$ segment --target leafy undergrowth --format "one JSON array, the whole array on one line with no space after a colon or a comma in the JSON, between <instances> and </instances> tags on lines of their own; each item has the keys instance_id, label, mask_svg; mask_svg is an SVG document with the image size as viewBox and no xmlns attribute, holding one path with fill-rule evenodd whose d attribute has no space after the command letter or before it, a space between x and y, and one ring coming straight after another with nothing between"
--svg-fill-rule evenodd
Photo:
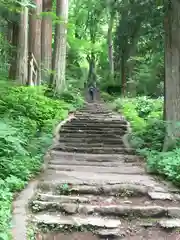
<instances>
[{"instance_id":1,"label":"leafy undergrowth","mask_svg":"<svg viewBox=\"0 0 180 240\"><path fill-rule=\"evenodd\" d=\"M74 95L68 92L64 93L64 95L60 96L61 100L55 99L45 96L45 89L41 87L25 87L7 86L7 81L5 84L1 83L0 88L0 113L1 117L0 124L0 207L0 240L11 239L10 233L11 211L11 207L14 193L23 189L30 179L41 170L43 159L43 155L52 141L52 130L55 124L66 118L69 112L83 105L83 100L79 94Z\"/></svg>"},{"instance_id":2,"label":"leafy undergrowth","mask_svg":"<svg viewBox=\"0 0 180 240\"><path fill-rule=\"evenodd\" d=\"M162 145L164 138L165 129L165 125L163 122L163 99L160 98L155 100L154 99L150 99L146 97L137 97L139 98L127 99L123 99L117 98L113 103L115 109L120 112L123 112L126 118L131 124L133 132L130 140L132 145L137 149L142 149L146 148L158 151L161 151Z\"/></svg>"},{"instance_id":3,"label":"leafy undergrowth","mask_svg":"<svg viewBox=\"0 0 180 240\"><path fill-rule=\"evenodd\" d=\"M180 150L178 141L175 149L167 152L162 152L162 150L165 134L165 124L163 121L163 98L153 99L146 97L138 97L136 98L120 98L112 99L111 104L114 109L119 112L122 112L126 118L131 124L132 129L132 133L129 140L132 146L137 149L137 152L142 155L147 159L147 167L150 173L159 174L165 176L167 179L180 186ZM107 97L107 93L102 96L106 96L107 101L112 97Z\"/></svg>"}]
</instances>

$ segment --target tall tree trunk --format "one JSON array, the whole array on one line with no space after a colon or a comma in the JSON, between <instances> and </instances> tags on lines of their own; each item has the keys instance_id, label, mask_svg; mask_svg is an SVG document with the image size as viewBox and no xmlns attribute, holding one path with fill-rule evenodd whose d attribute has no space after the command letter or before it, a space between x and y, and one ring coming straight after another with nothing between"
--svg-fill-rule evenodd
<instances>
[{"instance_id":1,"label":"tall tree trunk","mask_svg":"<svg viewBox=\"0 0 180 240\"><path fill-rule=\"evenodd\" d=\"M135 64L136 61L132 59L135 55L136 57L137 48L137 44L139 39L139 35L138 33L140 32L137 32L133 37L131 44L129 46L129 51L128 55L129 59L131 58L130 62L129 60L128 62L128 58L126 62L127 66L128 81L127 84L127 90L129 93L131 97L135 97L136 95L136 83L133 79L133 72Z\"/></svg>"},{"instance_id":2,"label":"tall tree trunk","mask_svg":"<svg viewBox=\"0 0 180 240\"><path fill-rule=\"evenodd\" d=\"M126 66L125 53L122 52L121 61L121 92L122 96L125 96L126 92Z\"/></svg>"},{"instance_id":3,"label":"tall tree trunk","mask_svg":"<svg viewBox=\"0 0 180 240\"><path fill-rule=\"evenodd\" d=\"M167 125L167 133L164 144L163 150L166 151L170 148L174 147L176 139L180 137L180 128L178 125L180 121L180 103L179 105L180 97L180 70L179 72L180 66L180 44L179 46L180 38L180 4L179 0L176 0L169 2L166 19L166 30L165 28L166 33L165 38L166 36L165 51L165 95L166 99L165 104L165 114Z\"/></svg>"},{"instance_id":4,"label":"tall tree trunk","mask_svg":"<svg viewBox=\"0 0 180 240\"><path fill-rule=\"evenodd\" d=\"M165 75L164 80L164 92L163 96L164 94L164 99L163 114L163 119L165 123L166 119L166 88L165 90L166 84L166 76L168 76L168 71L167 73L165 72L169 69L166 69L166 67L168 63L167 59L169 59L169 57L167 55L166 49L170 48L169 47L168 35L166 35L170 32L169 31L168 16L165 16L164 19L164 29L165 33L164 48L164 77ZM165 7L164 6L164 11L166 11ZM165 148L165 143L164 146ZM167 60L167 64L166 62Z\"/></svg>"},{"instance_id":5,"label":"tall tree trunk","mask_svg":"<svg viewBox=\"0 0 180 240\"><path fill-rule=\"evenodd\" d=\"M13 38L13 30L14 22L8 21L7 28L8 26L7 32L6 36L7 34L7 41L11 44L12 44Z\"/></svg>"},{"instance_id":6,"label":"tall tree trunk","mask_svg":"<svg viewBox=\"0 0 180 240\"><path fill-rule=\"evenodd\" d=\"M110 14L110 17L108 25L108 34L107 38L108 48L108 57L109 61L110 75L110 76L113 81L114 75L114 66L113 51L113 47L112 32L114 21L114 14L112 11Z\"/></svg>"},{"instance_id":7,"label":"tall tree trunk","mask_svg":"<svg viewBox=\"0 0 180 240\"><path fill-rule=\"evenodd\" d=\"M17 59L17 52L19 33L19 24L17 22L13 22L15 23L12 23L12 38L10 44L11 42L12 48L10 55L10 59L11 57L10 62L11 60L9 71L9 79L15 80L16 78L16 69L17 65L16 67Z\"/></svg>"},{"instance_id":8,"label":"tall tree trunk","mask_svg":"<svg viewBox=\"0 0 180 240\"><path fill-rule=\"evenodd\" d=\"M41 84L41 70L40 72L41 66L41 18L40 14L42 13L42 0L35 0L36 8L31 10L30 21L30 34L31 38L29 40L29 52L33 53L34 56L37 62L39 68L37 82L36 84L39 85Z\"/></svg>"},{"instance_id":9,"label":"tall tree trunk","mask_svg":"<svg viewBox=\"0 0 180 240\"><path fill-rule=\"evenodd\" d=\"M128 80L127 83L127 89L129 96L134 97L136 97L136 81L133 80L133 72L135 64L135 61L132 59L128 62L127 67Z\"/></svg>"},{"instance_id":10,"label":"tall tree trunk","mask_svg":"<svg viewBox=\"0 0 180 240\"><path fill-rule=\"evenodd\" d=\"M87 60L89 64L89 69L87 82L91 84L95 84L96 82L96 77L97 79L96 75L95 56L95 55L92 51L90 57L88 54L87 59Z\"/></svg>"},{"instance_id":11,"label":"tall tree trunk","mask_svg":"<svg viewBox=\"0 0 180 240\"><path fill-rule=\"evenodd\" d=\"M16 76L18 83L25 86L28 80L28 8L26 7L22 7L22 10L20 14L20 25L18 42L18 46L17 61L17 67Z\"/></svg>"},{"instance_id":12,"label":"tall tree trunk","mask_svg":"<svg viewBox=\"0 0 180 240\"><path fill-rule=\"evenodd\" d=\"M53 68L52 82L54 87L55 92L59 93L63 91L65 87L66 81L65 82L66 64L66 46L67 32L68 12L68 0L56 0L56 13L57 15L60 19L60 23L56 23L55 36L55 47L53 55L53 60L52 65L53 63L52 70Z\"/></svg>"},{"instance_id":13,"label":"tall tree trunk","mask_svg":"<svg viewBox=\"0 0 180 240\"><path fill-rule=\"evenodd\" d=\"M42 19L42 24L41 43L41 58L42 64L42 80L48 83L49 83L50 77L50 72L52 69L52 19L50 15L44 15ZM44 0L43 3L43 12L47 13L52 11L52 0Z\"/></svg>"}]
</instances>

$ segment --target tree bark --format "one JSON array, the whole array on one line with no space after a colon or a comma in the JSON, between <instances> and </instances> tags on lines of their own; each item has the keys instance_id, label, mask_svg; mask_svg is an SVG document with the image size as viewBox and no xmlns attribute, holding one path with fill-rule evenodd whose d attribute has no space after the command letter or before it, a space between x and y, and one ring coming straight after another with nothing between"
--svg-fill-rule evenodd
<instances>
[{"instance_id":1,"label":"tree bark","mask_svg":"<svg viewBox=\"0 0 180 240\"><path fill-rule=\"evenodd\" d=\"M128 63L127 61L127 73L128 75L127 90L131 97L135 97L136 95L136 82L132 79L134 67L135 65L135 60L131 59L132 60L128 61L130 59L127 59ZM135 56L136 56L137 49L137 45L139 38L139 31L138 31L133 35L131 43L130 43L128 48L129 54L128 52L128 57L131 58Z\"/></svg>"},{"instance_id":2,"label":"tree bark","mask_svg":"<svg viewBox=\"0 0 180 240\"><path fill-rule=\"evenodd\" d=\"M9 39L10 42L12 46L12 49L10 55L11 59L10 60L11 64L10 62L9 75L9 79L14 80L16 79L16 70L17 56L17 52L19 33L19 24L15 22L13 23L12 24L12 35L11 40Z\"/></svg>"},{"instance_id":3,"label":"tree bark","mask_svg":"<svg viewBox=\"0 0 180 240\"><path fill-rule=\"evenodd\" d=\"M52 67L53 69L52 82L56 93L59 93L63 91L66 85L65 77L66 69L66 43L67 33L68 13L68 0L56 0L56 16L60 18L59 20L60 22L56 24L55 35L55 50L54 48Z\"/></svg>"},{"instance_id":4,"label":"tree bark","mask_svg":"<svg viewBox=\"0 0 180 240\"><path fill-rule=\"evenodd\" d=\"M30 28L29 30L31 38L29 40L29 52L33 53L37 62L39 68L40 70L41 68L41 18L40 14L42 13L42 0L35 0L36 8L31 10L30 19ZM38 73L37 85L40 85L41 83L41 72L39 69Z\"/></svg>"},{"instance_id":5,"label":"tree bark","mask_svg":"<svg viewBox=\"0 0 180 240\"><path fill-rule=\"evenodd\" d=\"M44 15L42 19L42 24L41 43L41 47L42 73L42 78L43 82L49 83L50 79L50 72L52 69L52 19L50 15ZM47 13L52 11L52 0L44 0L43 3L43 12Z\"/></svg>"},{"instance_id":6,"label":"tree bark","mask_svg":"<svg viewBox=\"0 0 180 240\"><path fill-rule=\"evenodd\" d=\"M20 85L26 85L26 84L28 80L28 8L26 7L22 7L22 10L20 14L20 25L18 43L19 43L18 46L17 63L17 67L16 76L17 80Z\"/></svg>"},{"instance_id":7,"label":"tree bark","mask_svg":"<svg viewBox=\"0 0 180 240\"><path fill-rule=\"evenodd\" d=\"M110 16L110 17L108 25L108 34L107 38L108 48L108 56L109 62L110 74L112 81L114 77L114 66L113 51L113 47L112 32L114 21L114 15L111 11Z\"/></svg>"},{"instance_id":8,"label":"tree bark","mask_svg":"<svg viewBox=\"0 0 180 240\"><path fill-rule=\"evenodd\" d=\"M6 36L7 34L7 41L11 44L12 44L13 38L13 30L14 22L8 21L7 28L8 26L7 32Z\"/></svg>"},{"instance_id":9,"label":"tree bark","mask_svg":"<svg viewBox=\"0 0 180 240\"><path fill-rule=\"evenodd\" d=\"M165 38L165 99L166 97L165 106L165 119L167 124L166 131L166 135L163 150L166 151L171 148L175 146L176 141L180 136L180 127L178 126L180 119L180 44L179 46L180 38L180 3L178 0L170 1L168 8L167 13L165 20L166 21L165 26L166 26L165 33L166 31Z\"/></svg>"},{"instance_id":10,"label":"tree bark","mask_svg":"<svg viewBox=\"0 0 180 240\"><path fill-rule=\"evenodd\" d=\"M95 59L95 55L92 51L89 57L89 55L87 56L87 60L89 64L89 69L87 82L91 84L95 84L96 82L96 77L97 79L96 72L96 66Z\"/></svg>"},{"instance_id":11,"label":"tree bark","mask_svg":"<svg viewBox=\"0 0 180 240\"><path fill-rule=\"evenodd\" d=\"M126 59L125 57L125 53L122 53L121 60L121 92L122 96L125 96L126 94L126 62L125 58Z\"/></svg>"}]
</instances>

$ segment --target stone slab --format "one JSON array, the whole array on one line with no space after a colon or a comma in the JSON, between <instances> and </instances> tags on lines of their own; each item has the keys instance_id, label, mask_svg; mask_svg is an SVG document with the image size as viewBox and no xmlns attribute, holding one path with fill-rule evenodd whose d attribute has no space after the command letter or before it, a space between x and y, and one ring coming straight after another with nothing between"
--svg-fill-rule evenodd
<instances>
[{"instance_id":1,"label":"stone slab","mask_svg":"<svg viewBox=\"0 0 180 240\"><path fill-rule=\"evenodd\" d=\"M53 215L55 216L48 214L38 214L40 215L36 215L33 217L33 221L37 223L43 223L49 225L57 224L60 225L82 226L90 226L102 228L116 228L121 226L121 221L117 219L105 219L100 217L86 216L71 216Z\"/></svg>"},{"instance_id":2,"label":"stone slab","mask_svg":"<svg viewBox=\"0 0 180 240\"><path fill-rule=\"evenodd\" d=\"M173 195L169 193L157 192L148 192L148 196L149 195L151 199L156 200L173 200Z\"/></svg>"},{"instance_id":3,"label":"stone slab","mask_svg":"<svg viewBox=\"0 0 180 240\"><path fill-rule=\"evenodd\" d=\"M97 166L91 165L89 162L89 166L83 166L73 165L69 163L69 165L49 165L48 169L56 170L56 172L65 171L70 171L85 172L103 173L118 174L143 174L145 173L144 169L140 168L136 166L124 166L121 164L119 164L120 167L118 168L111 165L111 163L108 164L107 167L102 166L102 165L100 162L98 166Z\"/></svg>"},{"instance_id":4,"label":"stone slab","mask_svg":"<svg viewBox=\"0 0 180 240\"><path fill-rule=\"evenodd\" d=\"M180 228L180 219L167 219L159 221L160 226L164 228L168 228L166 229L171 228Z\"/></svg>"}]
</instances>

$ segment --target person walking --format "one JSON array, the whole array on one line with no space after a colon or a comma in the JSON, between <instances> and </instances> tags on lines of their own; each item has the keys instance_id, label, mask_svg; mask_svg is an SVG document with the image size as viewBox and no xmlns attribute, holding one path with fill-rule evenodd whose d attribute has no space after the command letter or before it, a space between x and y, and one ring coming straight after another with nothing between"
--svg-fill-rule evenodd
<instances>
[{"instance_id":1,"label":"person walking","mask_svg":"<svg viewBox=\"0 0 180 240\"><path fill-rule=\"evenodd\" d=\"M92 84L89 88L89 93L91 101L94 101L94 98L95 88Z\"/></svg>"}]
</instances>

